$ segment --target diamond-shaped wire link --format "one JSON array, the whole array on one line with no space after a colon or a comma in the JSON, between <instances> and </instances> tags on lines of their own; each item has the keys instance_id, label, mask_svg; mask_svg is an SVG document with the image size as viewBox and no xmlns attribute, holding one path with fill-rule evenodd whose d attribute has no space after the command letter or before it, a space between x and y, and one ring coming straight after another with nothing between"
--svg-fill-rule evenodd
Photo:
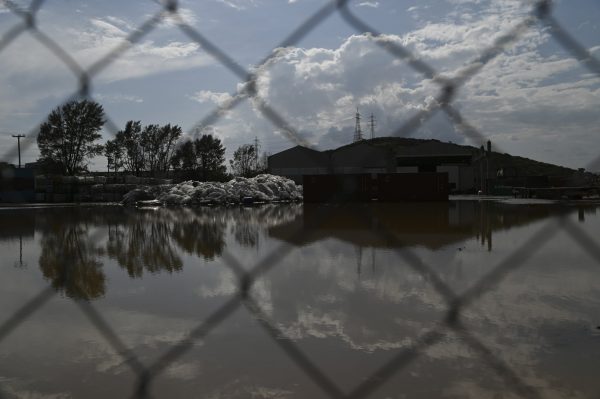
<instances>
[{"instance_id":1,"label":"diamond-shaped wire link","mask_svg":"<svg viewBox=\"0 0 600 399\"><path fill-rule=\"evenodd\" d=\"M176 0L155 1L162 9L138 27L116 47L85 70L60 45L36 27L36 14L44 6L45 0L33 0L26 10L10 0L0 0L9 11L22 19L0 38L0 54L21 35L27 32L59 59L78 78L78 90L62 103L81 98L92 99L92 82L95 77L156 27L167 16L174 18L182 32L242 80L244 89L195 124L192 130L197 132L217 122L224 114L249 98L261 114L275 125L291 142L307 147L311 147L282 116L258 95L256 84L261 72L271 64L285 48L295 45L336 12L357 32L370 35L373 41L397 59L405 62L412 68L440 85L439 98L395 130L394 136L408 136L442 109L466 138L480 145L486 136L467 121L453 105L456 92L488 63L516 42L536 21L547 27L555 40L593 73L600 76L600 61L570 35L552 15L552 2L548 0L536 1L530 15L498 39L452 78L444 77L419 57L360 19L349 8L350 0L330 0L294 30L258 64L249 71L239 65L232 57L206 38L201 32L183 22ZM225 250L223 256L224 264L238 276L239 285L236 295L200 324L185 339L165 353L151 367L144 367L89 301L77 301L80 308L99 332L138 376L135 398L148 398L152 379L189 350L195 341L204 337L242 306L252 314L271 337L303 371L306 375L331 397L365 398L422 354L425 349L441 340L445 335L444 329L455 332L503 378L514 392L524 397L539 398L539 393L525 383L510 367L473 335L460 321L462 310L500 283L504 277L520 267L559 231L564 231L600 265L600 247L594 239L564 216L557 221L553 220L532 236L463 294L458 296L413 252L405 248L383 224L382 237L395 243L398 255L415 271L428 279L449 307L446 316L439 327L419 338L415 345L399 353L348 394L344 394L291 340L286 339L252 297L251 289L256 279L281 263L292 248L282 245L247 271L239 261ZM55 287L49 286L19 309L0 325L0 342L55 295ZM23 150L27 149L37 137L38 128L33 128L22 143ZM59 284L69 284L71 262L66 262ZM106 116L107 129L114 135L120 129L110 117ZM6 153L3 159L10 160L16 157L16 147ZM306 233L300 229L298 237ZM93 238L101 239L97 233Z\"/></svg>"}]
</instances>

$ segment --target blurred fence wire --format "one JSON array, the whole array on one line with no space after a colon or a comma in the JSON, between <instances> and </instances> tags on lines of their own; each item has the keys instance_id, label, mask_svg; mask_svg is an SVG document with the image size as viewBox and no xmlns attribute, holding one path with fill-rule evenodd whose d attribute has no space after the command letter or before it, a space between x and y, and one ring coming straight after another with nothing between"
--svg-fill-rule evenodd
<instances>
[{"instance_id":1,"label":"blurred fence wire","mask_svg":"<svg viewBox=\"0 0 600 399\"><path fill-rule=\"evenodd\" d=\"M0 58L8 46L22 35L30 35L58 58L77 79L78 87L63 103L76 99L93 99L93 79L167 18L173 19L184 34L240 79L242 89L194 125L190 132L199 131L216 122L228 111L248 100L294 144L310 147L294 127L257 92L257 81L266 67L285 48L294 46L336 12L357 33L369 35L373 42L439 86L437 99L394 131L393 136L408 136L439 111L446 113L468 140L479 146L487 140L485 134L471 125L452 104L457 91L493 59L507 50L537 23L545 27L555 40L594 74L600 76L600 61L570 35L553 16L553 5L551 0L532 1L530 13L452 77L443 76L412 52L362 20L350 10L351 0L329 0L278 44L260 63L249 69L243 67L217 45L205 37L202 32L186 23L180 14L177 0L154 0L161 8L125 38L118 46L85 69L57 42L37 25L37 15L47 1L33 0L26 9L12 0L0 0L0 4L21 19L0 38ZM465 293L459 296L438 277L435 272L414 253L404 248L397 253L413 269L430 280L438 293L444 298L448 308L444 320L435 329L421 337L410 347L400 352L350 392L344 392L285 335L252 297L251 289L257 279L279 265L290 250L283 245L250 268L227 251L223 253L224 262L238 277L237 294L219 309L204 320L182 341L165 353L152 365L144 365L123 342L90 301L79 300L78 305L94 326L137 376L135 398L150 398L150 388L154 379L178 358L190 350L195 341L202 339L240 308L244 308L253 315L266 332L290 358L329 398L366 398L392 377L406 368L428 348L441 340L447 332L453 331L488 364L506 383L507 388L522 398L542 398L540 392L525 382L500 355L488 348L461 323L461 315L464 309L497 285L509 274L520 267L559 231L567 232L600 266L600 247L596 240L563 216L544 226ZM0 324L0 343L55 295L54 287L47 287ZM21 150L26 151L35 141L40 127L34 127L21 144ZM68 282L70 269L77 259L66 260L61 278ZM0 158L8 163L17 158L16 145ZM106 127L114 136L120 128L107 114ZM386 232L386 238L401 248L402 244L392 232Z\"/></svg>"}]
</instances>

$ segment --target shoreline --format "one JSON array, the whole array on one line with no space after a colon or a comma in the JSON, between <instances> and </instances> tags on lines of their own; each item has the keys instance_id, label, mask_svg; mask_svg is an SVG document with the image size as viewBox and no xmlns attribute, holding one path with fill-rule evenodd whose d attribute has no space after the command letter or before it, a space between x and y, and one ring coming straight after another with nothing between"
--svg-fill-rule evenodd
<instances>
[{"instance_id":1,"label":"shoreline","mask_svg":"<svg viewBox=\"0 0 600 399\"><path fill-rule=\"evenodd\" d=\"M526 199L507 196L460 195L450 195L447 202L456 201L483 201L498 202L517 205L541 205L554 204L577 205L600 205L600 198L594 199L568 200L558 200L538 199L532 198ZM66 202L64 203L0 203L0 210L23 209L67 208L80 207L101 207L126 206L119 202ZM194 206L184 205L157 205L157 207L173 208L186 207L192 208L199 207L226 207L234 205L237 206L259 206L271 204L298 203L304 203L301 201L274 201L270 202L247 204L211 204L203 205L199 204ZM376 201L371 202L356 202L359 204L380 203ZM394 202L400 206L404 203L412 203L414 202ZM148 208L143 206L128 207L131 208ZM414 201L424 203L433 201Z\"/></svg>"}]
</instances>

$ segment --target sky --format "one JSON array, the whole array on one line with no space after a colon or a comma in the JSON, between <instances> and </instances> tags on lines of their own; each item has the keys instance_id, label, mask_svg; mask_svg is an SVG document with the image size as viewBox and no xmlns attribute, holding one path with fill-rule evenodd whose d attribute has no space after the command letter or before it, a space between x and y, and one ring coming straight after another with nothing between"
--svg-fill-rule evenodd
<instances>
[{"instance_id":1,"label":"sky","mask_svg":"<svg viewBox=\"0 0 600 399\"><path fill-rule=\"evenodd\" d=\"M353 141L356 108L360 111L366 136L370 136L367 120L372 113L376 121L375 136L390 136L419 113L436 108L441 91L440 78L453 79L479 58L482 52L529 16L535 5L529 0L349 0L348 11L384 35L379 37L354 29L335 11L292 46L281 48L280 44L293 30L330 1L326 0L179 0L180 18L247 71L257 72L256 88L260 98L292 127L300 141L317 149L330 149ZM587 68L553 38L545 24L533 23L513 42L462 84L451 104L483 138L465 134L465 128L441 111L401 134L479 146L489 138L495 150L570 167L600 170L600 76ZM176 19L166 18L92 78L91 96L103 106L109 119L122 129L128 120L139 120L144 124L176 124L184 128L186 138L212 132L225 143L228 158L238 146L259 140L262 152L275 153L295 145L282 128L264 117L260 103L247 98L208 125L198 123L247 88L245 82L181 30ZM50 112L78 91L78 77L28 31L0 49L0 155L6 158L17 143L11 134L32 134ZM49 0L44 2L36 17L38 29L59 44L84 70L125 42L134 30L161 10L160 1L101 1ZM600 59L600 4L595 0L554 1L552 12L562 27L596 58ZM385 50L382 42L402 47L435 70L435 80ZM0 2L0 43L9 31L23 20ZM23 149L22 163L34 161L40 154L34 142ZM93 170L106 170L106 159L96 157L89 166ZM112 138L110 129L103 130L103 141ZM30 1L12 1L25 9Z\"/></svg>"}]
</instances>

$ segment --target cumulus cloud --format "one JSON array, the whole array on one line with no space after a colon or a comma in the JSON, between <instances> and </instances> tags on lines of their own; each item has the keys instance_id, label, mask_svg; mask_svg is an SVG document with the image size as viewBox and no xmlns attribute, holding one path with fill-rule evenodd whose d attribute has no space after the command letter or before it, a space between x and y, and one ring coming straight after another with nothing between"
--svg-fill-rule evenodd
<instances>
[{"instance_id":1,"label":"cumulus cloud","mask_svg":"<svg viewBox=\"0 0 600 399\"><path fill-rule=\"evenodd\" d=\"M232 96L228 93L222 92L214 92L207 90L202 90L195 93L189 97L194 100L201 103L205 103L209 102L214 104L218 106L221 106L232 100Z\"/></svg>"},{"instance_id":2,"label":"cumulus cloud","mask_svg":"<svg viewBox=\"0 0 600 399\"><path fill-rule=\"evenodd\" d=\"M551 162L562 162L570 166L582 166L600 144L599 117L595 110L600 106L598 77L586 70L566 52L554 50L551 36L544 29L532 26L521 38L484 67L460 89L454 103L471 124L507 151ZM438 85L387 52L368 34L341 38L338 45L279 49L268 65L260 70L257 85L260 96L292 126L302 138L321 148L337 147L352 140L356 107L367 119L372 112L377 120L376 136L389 135L420 112L435 108L440 89ZM412 30L399 34L382 36L378 40L403 46L446 77L456 76L496 40L528 15L532 4L518 0L446 0L452 9L441 17L423 14ZM25 42L17 48L10 45L0 63L0 121L31 109L40 99L40 93L56 98L73 90L77 83L62 63L45 50L31 52L31 38L20 39ZM214 61L195 43L176 37L153 33L128 50L98 76L94 83L98 84L145 78L161 73L179 71L211 65ZM85 27L71 27L58 33L57 39L76 60L87 66L121 44L136 26L126 18L111 16L91 18ZM246 142L258 135L269 151L274 152L292 145L280 129L262 116L260 104L249 102L220 120L216 129L233 143ZM412 132L412 136L466 142L459 130L442 112ZM208 90L203 82L181 94L183 98L205 105L223 106L232 100L225 87L215 86ZM264 4L256 0L214 0L239 11ZM384 12L387 3L369 0L353 3L365 7L379 6L373 13ZM195 23L197 18L192 10L181 7L180 12L188 23ZM409 8L411 19L429 5L419 4ZM598 57L600 46L596 44L590 50ZM568 148L570 153L559 157L556 152ZM169 29L158 29L159 34Z\"/></svg>"},{"instance_id":3,"label":"cumulus cloud","mask_svg":"<svg viewBox=\"0 0 600 399\"><path fill-rule=\"evenodd\" d=\"M28 131L46 115L48 111L77 90L78 79L59 58L29 35L21 35L18 39L4 49L0 64L0 122L5 126L12 124L25 126ZM157 74L190 69L208 65L214 62L212 58L202 52L197 43L174 40L163 34L158 33L132 46L119 56L116 60L94 77L94 87L98 88L104 84L131 79L139 79ZM71 57L85 69L125 43L129 34L133 31L132 24L126 19L112 16L87 18L85 26L52 26L45 30ZM108 101L138 103L143 100L140 96L105 94ZM13 144L8 140L0 140L1 153L4 154ZM33 149L26 154L27 161L35 159L38 152Z\"/></svg>"},{"instance_id":4,"label":"cumulus cloud","mask_svg":"<svg viewBox=\"0 0 600 399\"><path fill-rule=\"evenodd\" d=\"M136 78L174 70L186 69L206 65L211 59L200 53L198 44L193 42L169 41L165 43L159 43L154 40L145 40L133 46L104 71L98 77L107 81L113 81L131 78ZM129 32L106 20L98 19L92 19L92 28L82 32L72 28L68 33L71 39L75 39L72 43L74 57L86 65L85 61L96 61L115 48L123 44Z\"/></svg>"},{"instance_id":5,"label":"cumulus cloud","mask_svg":"<svg viewBox=\"0 0 600 399\"><path fill-rule=\"evenodd\" d=\"M374 114L378 124L376 135L389 135L420 112L436 108L441 87L393 56L375 43L375 39L368 35L352 35L337 48L295 48L279 49L277 54L259 74L258 85L259 94L294 127L302 138L321 148L335 147L350 142L353 135L355 109L359 107L364 117ZM484 67L461 88L454 104L466 117L468 122L509 152L523 153L540 160L565 163L571 166L583 166L584 159L594 157L589 149L587 155L570 151L557 159L557 154L547 153L548 148L556 147L556 139L563 144L598 142L600 121L595 110L600 104L600 78L583 71L578 61L562 53L547 54L540 49L552 40L543 29L530 29L515 43ZM499 37L512 29L526 14L529 8L521 2L506 0L471 13L472 18L423 23L421 27L402 35L387 35L377 39L401 45L448 77L457 76ZM440 113L411 133L414 137L438 139L480 145L467 139L445 114ZM219 95L204 93L201 99L221 103ZM272 140L283 138L274 127L270 127ZM265 125L256 125L251 131L264 131ZM247 122L251 116L239 114ZM256 118L262 118L255 106ZM467 5L466 1L458 1L458 5ZM365 122L362 129L369 130Z\"/></svg>"},{"instance_id":6,"label":"cumulus cloud","mask_svg":"<svg viewBox=\"0 0 600 399\"><path fill-rule=\"evenodd\" d=\"M357 4L357 7L363 7L378 8L379 6L379 2L377 1L365 1Z\"/></svg>"}]
</instances>

